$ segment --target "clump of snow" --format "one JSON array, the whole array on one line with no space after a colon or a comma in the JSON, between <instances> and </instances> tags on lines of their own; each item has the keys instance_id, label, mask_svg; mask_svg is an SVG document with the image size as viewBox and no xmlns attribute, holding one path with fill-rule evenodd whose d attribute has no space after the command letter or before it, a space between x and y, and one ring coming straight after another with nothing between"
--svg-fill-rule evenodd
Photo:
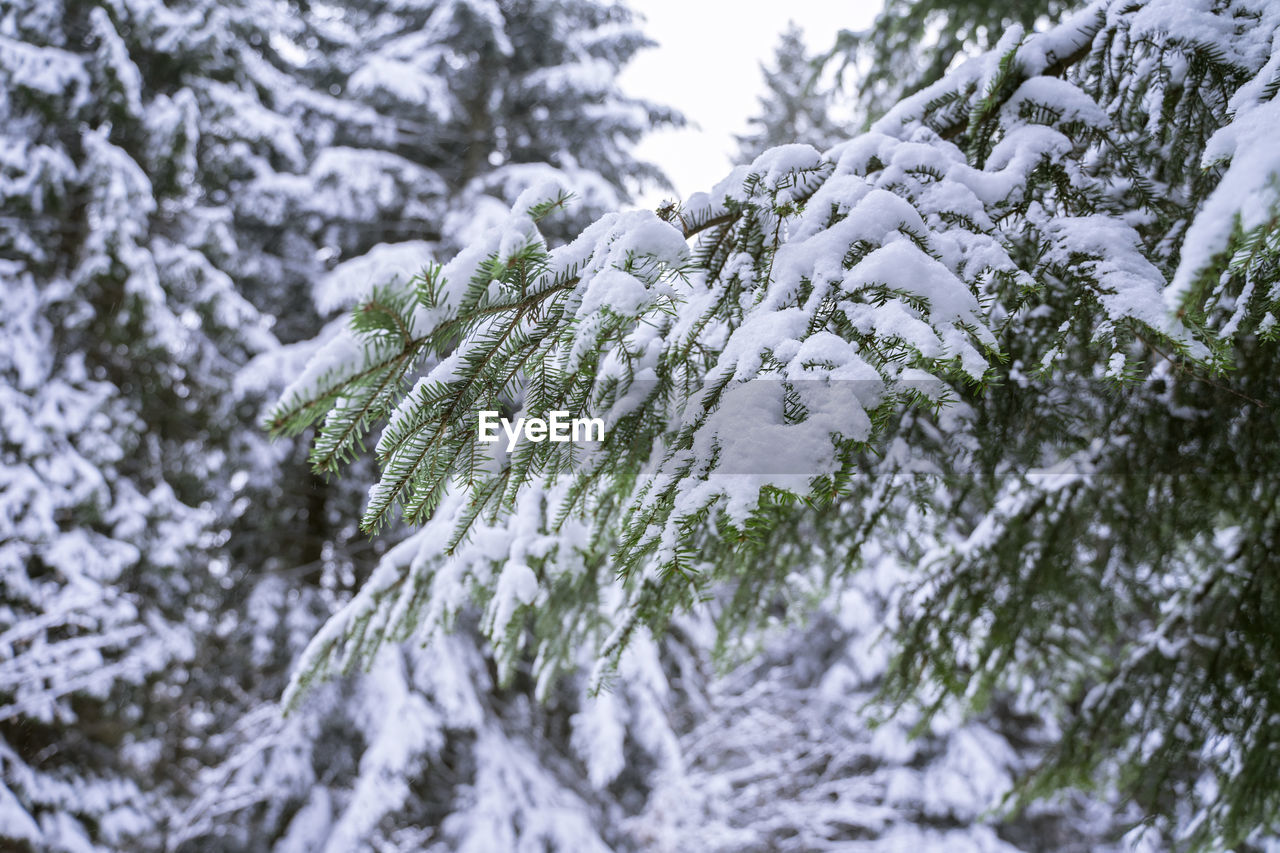
<instances>
[{"instance_id":1,"label":"clump of snow","mask_svg":"<svg viewBox=\"0 0 1280 853\"><path fill-rule=\"evenodd\" d=\"M314 287L313 298L318 310L323 314L350 307L368 296L375 287L397 282L405 283L418 274L431 262L434 244L426 241L416 240L399 243L383 243L375 246L361 256L341 263L319 280Z\"/></svg>"}]
</instances>

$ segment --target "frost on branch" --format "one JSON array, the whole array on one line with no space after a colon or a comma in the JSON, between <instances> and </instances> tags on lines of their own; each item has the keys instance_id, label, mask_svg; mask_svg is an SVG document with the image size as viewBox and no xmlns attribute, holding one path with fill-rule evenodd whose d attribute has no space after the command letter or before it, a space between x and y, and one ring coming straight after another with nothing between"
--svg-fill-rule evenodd
<instances>
[{"instance_id":1,"label":"frost on branch","mask_svg":"<svg viewBox=\"0 0 1280 853\"><path fill-rule=\"evenodd\" d=\"M704 601L728 628L765 621L800 567L822 566L830 577L859 567L862 544L889 526L911 523L920 535L904 549L924 567L918 588L902 596L904 655L890 670L889 692L984 703L1028 672L1045 684L1075 733L1116 723L1133 692L1081 705L1080 687L1137 673L1180 744L1161 755L1206 761L1215 738L1234 738L1204 708L1258 701L1262 720L1274 699L1212 684L1181 705L1195 668L1177 661L1159 672L1142 643L1153 604L1138 579L1157 564L1190 609L1184 629L1244 600L1241 584L1198 577L1217 558L1217 505L1266 540L1265 489L1246 478L1211 480L1167 470L1196 428L1232 416L1256 430L1259 408L1220 409L1221 367L1241 370L1237 399L1255 403L1275 308L1274 162L1259 142L1274 96L1275 10L1244 3L1186 9L1174 3L1118 4L1098 1L1044 34L1005 33L997 47L897 105L867 132L821 153L800 144L776 147L680 205L608 215L557 248L542 233L567 199L553 188L528 193L507 220L445 266L361 302L344 339L287 394L272 424L295 431L322 420L314 462L323 468L386 417L376 448L382 472L362 521L372 531L398 511L422 529L387 556L371 580L312 642L288 694L292 702L319 673L367 660L385 640L434 636L467 601L478 601L504 673L526 655L543 685L583 647L593 650L600 685L633 637ZM610 424L599 445L521 444L509 455L475 440L480 410L535 417L557 409ZM1111 764L1074 754L1042 778L1052 788L1096 767L1122 780L1149 755L1137 740L1118 743ZM1230 467L1235 428L1202 440L1206 456ZM1165 507L1179 523L1136 523L1139 506ZM1123 545L1095 541L1113 528L1103 508L1125 521ZM1241 779L1265 766L1265 754L1245 751ZM1103 495L1101 476L1122 478L1127 488ZM1103 636L1106 655L1070 639ZM1202 506L1194 524L1176 507Z\"/></svg>"},{"instance_id":2,"label":"frost on branch","mask_svg":"<svg viewBox=\"0 0 1280 853\"><path fill-rule=\"evenodd\" d=\"M1053 32L1006 44L903 105L870 132L821 154L801 144L774 148L663 218L640 211L607 215L566 246L549 248L538 227L566 201L555 189L530 190L505 222L444 267L430 270L409 285L377 292L357 307L350 332L330 343L287 394L272 423L293 431L324 418L312 461L328 469L383 415L388 421L376 446L384 474L372 490L363 525L376 529L397 507L435 532L400 550L317 644L359 659L360 645L423 620L436 626L463 596L431 591L442 565L460 589L499 599L488 627L500 647L510 647L522 609L536 605L530 584L503 581L510 555L500 549L478 557L481 525L502 526L517 509L548 537L534 572L542 596L555 573L582 561L605 587L621 584L612 636L595 640L608 658L638 623L658 625L672 607L693 600L717 572L716 544L762 543L781 505L800 500L814 504L874 493L869 461L905 410L930 415L983 385L999 356L998 333L1033 307L1047 276L1069 270L1083 302L1073 321L1091 323L1100 342L1118 351L1139 327L1179 349L1198 346L1163 307L1161 272L1143 259L1139 236L1107 201L1116 189L1081 165L1085 158L1121 157L1120 143L1109 138L1107 112L1083 88L1046 72L1056 51L1077 48L1099 34L1092 12ZM524 443L506 458L475 440L478 412L495 409L532 417L553 410L606 418L611 427L599 448ZM727 464L743 472L741 453L752 435L796 462L791 472L720 474ZM944 138L929 121L967 101L972 122L986 122L995 142ZM560 535L568 524L586 523L582 541L569 545ZM1025 251L1029 233L1053 248L1037 257ZM755 386L763 379L776 394L770 405ZM755 416L749 426L723 412ZM415 364L431 365L413 380Z\"/></svg>"}]
</instances>

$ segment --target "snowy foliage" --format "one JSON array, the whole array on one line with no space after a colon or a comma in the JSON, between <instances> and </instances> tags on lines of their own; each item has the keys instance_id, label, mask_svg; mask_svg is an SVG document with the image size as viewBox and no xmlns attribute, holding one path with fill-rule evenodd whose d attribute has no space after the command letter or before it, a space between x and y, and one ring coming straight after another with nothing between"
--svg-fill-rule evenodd
<instances>
[{"instance_id":1,"label":"snowy foliage","mask_svg":"<svg viewBox=\"0 0 1280 853\"><path fill-rule=\"evenodd\" d=\"M1074 795L1011 818L1000 805L1020 774L1053 743L1053 732L1035 710L1002 702L971 720L953 710L928 720L910 710L893 712L877 702L876 693L891 659L881 630L893 618L886 605L910 574L889 558L871 558L868 567L814 607L806 625L774 625L748 659L722 678L694 679L700 690L698 712L680 742L682 765L662 771L645 811L628 822L635 837L652 850L780 851L865 850L1088 851L1154 849L1135 837L1122 839L1107 805ZM819 576L802 578L817 588L825 585Z\"/></svg>"},{"instance_id":2,"label":"snowy foliage","mask_svg":"<svg viewBox=\"0 0 1280 853\"><path fill-rule=\"evenodd\" d=\"M862 31L842 30L825 61L853 91L860 117L869 124L904 98L941 79L947 72L974 54L992 50L1010 27L1017 26L1026 31L1046 29L1048 24L1060 22L1066 14L1087 5L1076 0L887 0L869 27Z\"/></svg>"},{"instance_id":3,"label":"snowy foliage","mask_svg":"<svg viewBox=\"0 0 1280 853\"><path fill-rule=\"evenodd\" d=\"M1105 2L1032 36L1007 24L1063 17L1062 4L915 0L886 7L885 54L923 71L895 87L866 76L864 109L884 117L862 136L793 138L829 117L783 55L759 126L761 149L708 191L653 211L611 212L658 173L629 154L640 134L679 117L618 91L616 73L647 42L627 6L583 0L384 0L311 4L275 0L0 0L0 847L22 851L903 849L977 850L1256 849L1275 844L1276 640L1276 351L1278 10L1262 0ZM562 410L607 421L603 443L480 445L475 414L492 408L511 418ZM269 443L257 424L276 397L271 425L315 441Z\"/></svg>"},{"instance_id":4,"label":"snowy foliage","mask_svg":"<svg viewBox=\"0 0 1280 853\"><path fill-rule=\"evenodd\" d=\"M817 563L838 577L860 566L862 545L905 522L918 533L901 555L923 567L900 601L902 654L890 668L887 693L940 714L954 698L983 709L1006 690L1026 701L1032 689L1064 728L1064 744L1020 791L1028 795L1080 783L1115 784L1166 828L1213 847L1245 842L1276 820L1269 745L1280 702L1265 662L1280 660L1261 603L1274 593L1274 489L1241 463L1278 446L1264 400L1274 399L1276 171L1261 136L1275 92L1276 7L1262 3L1096 2L1044 33L1007 29L996 46L893 108L866 133L821 153L802 144L774 148L678 207L606 215L565 246L549 244L540 229L567 201L562 187L531 188L505 221L445 265L375 293L284 396L271 424L288 432L322 421L312 463L331 469L384 417L376 452L383 476L371 490L362 525L374 531L399 512L423 530L390 552L356 597L312 642L287 697L294 702L318 674L371 659L386 641L437 636L471 600L485 607L484 627L507 677L526 659L544 690L591 649L600 685L635 636L663 632L673 614L710 598L725 629L760 623L772 598L789 599L796 571ZM524 442L508 455L476 440L477 412L494 409L530 416L556 410L608 420L607 438L596 447ZM1179 477L1189 440L1203 455Z\"/></svg>"},{"instance_id":5,"label":"snowy foliage","mask_svg":"<svg viewBox=\"0 0 1280 853\"><path fill-rule=\"evenodd\" d=\"M351 520L350 494L360 486L360 473L334 484L285 466L279 493L257 496L253 505L285 533L286 548L274 541L265 560L250 543L270 540L271 531L237 530L243 566L260 560L273 574L245 577L244 626L219 647L252 659L256 701L204 751L214 762L200 774L200 795L176 818L170 849L199 850L213 844L255 848L348 850L367 844L396 849L503 849L546 842L559 849L611 849L613 810L602 771L587 772L585 759L559 759L583 738L555 734L578 709L582 690L548 708L528 701L527 691L495 688L483 644L462 631L440 647L387 646L368 674L356 674L308 697L284 719L275 703L291 662L321 615L344 602L386 543L363 541ZM647 43L620 4L423 2L349 5L340 16L308 17L306 35L322 47L294 76L334 87L302 124L315 147L305 173L258 185L282 206L260 232L272 247L279 235L300 234L303 246L318 246L327 269L294 285L262 287L269 300L286 300L295 318L284 339L349 305L376 297L388 282L406 283L434 257L447 257L487 222L500 221L529 183L562 180L585 200L585 217L619 204L630 190L656 178L654 170L626 155L631 141L652 125L676 120L669 111L622 97L613 81L621 65ZM247 402L283 385L315 353L314 371L345 345L341 319L316 337L259 355L236 378ZM320 109L340 116L339 103L360 121L327 123ZM310 106L316 95L294 94L295 102ZM596 791L587 776L604 780Z\"/></svg>"},{"instance_id":6,"label":"snowy foliage","mask_svg":"<svg viewBox=\"0 0 1280 853\"><path fill-rule=\"evenodd\" d=\"M0 577L0 720L0 762L4 768L3 833L40 850L124 849L167 816L155 782L169 773L188 721L176 713L207 616L202 612L218 590L214 552L225 536L227 490L216 474L236 452L226 429L191 430L198 418L224 424L233 420L230 381L235 365L274 343L263 319L240 295L208 246L208 211L190 189L195 147L203 139L211 152L248 144L243 138L219 137L196 119L201 94L180 86L163 95L144 88L138 44L165 44L178 53L198 53L202 35L185 15L157 3L103 7L8 3L0 8L0 111L5 157L0 174L0 247L3 309L0 336Z\"/></svg>"}]
</instances>

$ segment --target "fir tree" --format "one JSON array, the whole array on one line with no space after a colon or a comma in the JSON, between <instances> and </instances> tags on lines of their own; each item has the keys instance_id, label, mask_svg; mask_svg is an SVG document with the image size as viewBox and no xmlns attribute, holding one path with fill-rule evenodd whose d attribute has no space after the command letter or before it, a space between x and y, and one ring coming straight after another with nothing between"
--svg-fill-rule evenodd
<instances>
[{"instance_id":1,"label":"fir tree","mask_svg":"<svg viewBox=\"0 0 1280 853\"><path fill-rule=\"evenodd\" d=\"M891 593L912 574L887 552L867 559L867 568L833 586L819 565L807 576L793 575L788 600L772 600L778 622L729 653L742 662L720 677L687 665L671 674L686 695L671 704L681 711L680 764L657 772L644 812L630 821L631 834L645 850L788 851L844 850L849 848L993 851L1134 851L1147 849L1124 834L1125 823L1141 815L1132 805L1114 815L1106 802L1073 792L1019 816L993 809L1021 774L1053 747L1052 725L1034 710L1000 699L969 720L954 709L926 721L914 709L891 714L876 697L890 662L890 648L882 640ZM700 632L685 619L678 621L675 636L685 644Z\"/></svg>"},{"instance_id":2,"label":"fir tree","mask_svg":"<svg viewBox=\"0 0 1280 853\"><path fill-rule=\"evenodd\" d=\"M792 22L779 39L772 68L762 67L767 92L760 97L760 111L747 122L753 128L749 133L735 137L739 147L738 161L749 162L768 148L787 143L804 143L823 150L851 135L831 114L834 103L834 92L820 80L821 63L807 52L801 29Z\"/></svg>"},{"instance_id":3,"label":"fir tree","mask_svg":"<svg viewBox=\"0 0 1280 853\"><path fill-rule=\"evenodd\" d=\"M851 80L863 119L869 124L902 99L939 80L953 65L974 53L993 49L1004 32L1011 26L1021 26L1026 32L1046 23L1060 21L1065 14L1084 5L1080 0L887 0L870 27L864 31L842 31L826 60L835 63L840 75Z\"/></svg>"},{"instance_id":4,"label":"fir tree","mask_svg":"<svg viewBox=\"0 0 1280 853\"><path fill-rule=\"evenodd\" d=\"M235 367L273 343L263 318L236 291L219 262L235 252L232 237L208 195L226 189L215 181L194 182L202 163L287 162L293 150L280 125L254 122L252 90L228 81L224 72L239 65L221 49L222 29L234 20L248 38L267 40L273 8L199 4L178 8L158 3L82 4L7 2L0 6L0 128L5 153L0 172L0 257L4 257L0 344L3 506L0 516L0 764L3 768L0 833L8 846L48 851L154 847L156 834L187 781L189 740L203 733L203 710L186 702L187 686L203 678L194 653L221 592L217 545L225 539L232 495L219 471L239 463L231 382Z\"/></svg>"},{"instance_id":5,"label":"fir tree","mask_svg":"<svg viewBox=\"0 0 1280 853\"><path fill-rule=\"evenodd\" d=\"M280 349L266 325L287 341L361 295L389 269L419 269L433 255L449 255L478 219L491 218L533 181L561 175L598 212L657 174L627 157L627 146L650 124L676 120L671 112L621 96L612 77L645 41L622 5L429 3L292 10L275 3L160 5L140 2L61 10L34 3L3 6L6 138L12 155L5 165L5 493L3 634L12 649L3 683L6 840L39 849L264 847L308 842L338 850L366 841L419 849L433 836L487 846L485 838L545 838L579 846L610 831L611 798L591 789L579 764L552 761L557 745L520 732L561 729L577 704L572 692L559 710L487 689L485 656L465 641L444 661L394 649L377 674L343 683L285 722L274 705L289 666L321 619L365 573L384 543L363 543L343 510L360 483L327 488L291 463L287 446L266 447L251 425L263 388L315 345ZM485 109L487 132L464 137L474 109ZM534 791L501 818L490 812L526 788ZM446 100L428 105L419 83Z\"/></svg>"},{"instance_id":6,"label":"fir tree","mask_svg":"<svg viewBox=\"0 0 1280 853\"><path fill-rule=\"evenodd\" d=\"M422 529L388 555L352 601L313 640L286 699L294 703L320 673L368 659L389 640L437 635L468 600L478 600L505 679L531 656L544 695L584 648L594 651L600 685L631 642L665 630L674 614L709 600L727 632L762 623L814 564L835 577L856 570L889 530L911 529L899 557L922 568L898 593L900 655L890 669L886 694L937 714L959 702L981 710L1002 694L1056 717L1063 740L1018 788L1023 800L1075 783L1114 789L1160 827L1203 847L1246 846L1275 830L1279 805L1274 779L1277 638L1266 613L1275 595L1276 494L1263 471L1278 451L1274 424L1278 165L1266 138L1276 127L1276 8L1247 0L1187 9L1168 0L1121 4L1099 0L1057 27L1029 36L1011 27L994 47L893 108L867 132L822 154L802 144L774 148L679 207L606 215L566 247L549 247L539 228L567 202L555 187L527 192L506 221L449 262L357 306L349 331L331 341L283 397L271 425L286 432L321 421L316 464L350 451L361 411L387 414L376 449L382 471L361 523L374 531L398 515ZM606 439L595 448L523 441L509 454L477 440L477 414L487 409L535 416L555 409L608 420Z\"/></svg>"},{"instance_id":7,"label":"fir tree","mask_svg":"<svg viewBox=\"0 0 1280 853\"><path fill-rule=\"evenodd\" d=\"M343 849L375 843L402 849L498 849L544 841L564 850L612 847L621 822L615 793L637 784L617 782L618 766L602 758L599 770L587 770L583 736L571 737L582 691L567 684L546 704L529 703L529 686L498 689L483 647L463 632L443 649L389 645L369 670L319 690L282 719L276 705L289 665L324 613L344 603L376 562L387 538L369 541L355 528L347 502L367 485L359 475L327 484L289 466L282 491L252 496L257 517L298 520L287 548L273 548L263 575L260 557L241 544L242 625L229 654L251 660L252 700L207 750L218 758L201 775L201 794L178 819L170 843L185 851L211 846ZM341 16L304 16L299 43L311 44L295 73L322 91L326 111L365 117L352 129L307 112L303 124L316 142L304 175L281 185L248 186L243 207L281 212L266 227L294 230L311 220L306 238L339 263L308 282L262 288L274 304L305 302L293 315L313 324L358 303L380 300L386 278L406 282L434 258L448 258L484 223L500 219L527 186L557 178L582 198L579 223L623 201L629 192L658 177L652 167L632 161L627 148L648 126L676 120L671 112L621 95L614 80L622 65L647 44L624 5L571 2L503 3L425 2L348 5ZM242 372L240 385L250 400L347 325L344 314L316 338L267 353ZM653 708L644 683L629 691L638 706ZM237 531L232 542L260 542ZM281 203L254 202L255 191ZM289 483L310 482L300 495Z\"/></svg>"}]
</instances>

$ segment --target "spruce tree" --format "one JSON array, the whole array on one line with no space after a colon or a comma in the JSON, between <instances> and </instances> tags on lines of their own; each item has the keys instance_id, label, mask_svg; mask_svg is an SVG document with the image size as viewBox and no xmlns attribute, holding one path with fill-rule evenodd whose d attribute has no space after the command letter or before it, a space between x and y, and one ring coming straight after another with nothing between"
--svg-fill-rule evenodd
<instances>
[{"instance_id":1,"label":"spruce tree","mask_svg":"<svg viewBox=\"0 0 1280 853\"><path fill-rule=\"evenodd\" d=\"M831 114L835 101L833 89L821 79L821 62L809 55L804 42L802 30L792 22L779 38L772 67L762 67L767 92L760 97L759 112L748 121L751 132L734 137L739 147L738 162L749 162L768 148L787 143L804 143L823 150L849 136L849 129L842 126Z\"/></svg>"},{"instance_id":2,"label":"spruce tree","mask_svg":"<svg viewBox=\"0 0 1280 853\"><path fill-rule=\"evenodd\" d=\"M1276 458L1277 164L1266 137L1276 129L1276 7L1249 0L1188 8L1170 1L1099 3L1031 36L1012 26L996 45L890 109L868 132L820 154L806 145L778 146L681 205L606 215L566 246L550 246L540 230L568 201L555 187L528 191L506 220L451 261L357 304L349 330L330 342L279 403L271 425L286 432L321 423L313 461L328 465L385 416L375 452L382 470L361 521L372 532L399 516L422 529L389 554L351 602L313 640L286 699L295 703L318 675L368 659L389 640L437 636L468 601L478 600L505 679L531 657L544 694L589 649L602 686L630 643L664 632L677 612L708 604L728 634L762 623L814 565L836 578L859 569L870 546L893 542L903 562L921 567L896 593L898 654L885 693L930 715L1011 695L1056 719L1062 740L1018 787L1023 800L1078 783L1113 791L1161 829L1203 848L1244 847L1275 831L1276 641L1267 607L1275 598L1276 497L1265 467ZM510 453L478 439L478 416L488 410L529 416L560 410L609 424L596 447L523 440Z\"/></svg>"},{"instance_id":3,"label":"spruce tree","mask_svg":"<svg viewBox=\"0 0 1280 853\"><path fill-rule=\"evenodd\" d=\"M837 851L851 848L993 851L1130 851L1159 849L1135 844L1126 827L1142 815L1134 806L1122 806L1117 815L1105 799L1075 791L1016 816L996 807L1022 774L1053 747L1053 727L1035 710L1001 695L985 710L968 718L953 708L928 720L914 709L894 712L877 698L891 659L881 635L892 619L889 597L912 573L887 552L867 559L866 568L833 584L818 565L806 576L792 575L788 600L776 596L770 603L776 622L724 654L739 664L717 676L704 653L672 658L697 662L671 671L681 762L657 771L644 811L630 822L631 836L645 850L784 851ZM706 627L682 616L673 635L685 646Z\"/></svg>"},{"instance_id":4,"label":"spruce tree","mask_svg":"<svg viewBox=\"0 0 1280 853\"><path fill-rule=\"evenodd\" d=\"M974 53L993 49L1007 28L1020 25L1025 32L1062 19L1065 14L1086 5L1078 0L887 0L866 31L842 31L827 58L853 88L863 119L869 124L902 99L939 80L953 65Z\"/></svg>"},{"instance_id":5,"label":"spruce tree","mask_svg":"<svg viewBox=\"0 0 1280 853\"><path fill-rule=\"evenodd\" d=\"M370 668L318 690L282 718L276 705L289 665L330 608L339 607L368 575L391 536L367 540L353 522L348 503L368 485L359 471L339 482L323 482L288 463L279 492L254 495L254 518L305 519L290 531L288 548L270 548L267 573L254 570L264 551L242 546L240 624L226 653L252 661L250 698L207 750L215 759L200 775L201 795L177 818L170 842L182 850L304 847L340 851L368 843L404 849L499 849L542 841L563 849L604 849L620 836L619 790L627 790L614 759L590 757L583 734L595 724L577 717L581 691L567 685L546 703L528 702L529 687L495 685L485 647L462 631L443 647L388 646ZM263 287L267 309L293 305L289 341L304 325L330 320L321 335L266 353L242 372L240 386L250 402L345 327L350 304L379 297L386 278L406 282L436 258L449 258L488 222L499 221L526 187L558 179L577 194L579 226L659 175L629 156L630 143L651 126L677 120L670 111L623 96L616 84L617 71L647 42L624 5L569 2L475 4L434 2L345 5L342 15L303 15L298 43L309 46L294 73L313 88L297 95L362 118L352 127L306 114L306 172L282 186L263 184L249 193L290 193L275 207L241 194L243 208L273 211L272 228L304 231L333 267L286 286ZM640 707L653 709L644 682L628 691ZM232 542L259 543L261 536L237 531ZM575 221L567 217L557 228L571 234ZM277 241L262 229L264 250Z\"/></svg>"},{"instance_id":6,"label":"spruce tree","mask_svg":"<svg viewBox=\"0 0 1280 853\"><path fill-rule=\"evenodd\" d=\"M234 289L224 264L235 252L234 234L214 198L228 186L211 175L291 160L292 135L258 103L235 50L266 43L277 20L271 5L11 2L0 3L0 126L5 154L0 171L0 297L1 493L0 532L0 763L3 767L2 844L40 851L157 848L164 821L189 782L191 742L203 736L208 712L189 701L189 688L206 677L196 651L220 599L227 563L218 546L226 539L235 491L219 472L244 464L241 441L261 445L236 417L231 384L236 366L274 344L263 317Z\"/></svg>"}]
</instances>

